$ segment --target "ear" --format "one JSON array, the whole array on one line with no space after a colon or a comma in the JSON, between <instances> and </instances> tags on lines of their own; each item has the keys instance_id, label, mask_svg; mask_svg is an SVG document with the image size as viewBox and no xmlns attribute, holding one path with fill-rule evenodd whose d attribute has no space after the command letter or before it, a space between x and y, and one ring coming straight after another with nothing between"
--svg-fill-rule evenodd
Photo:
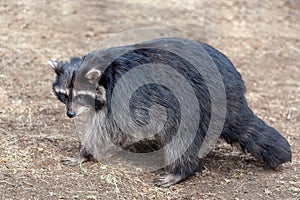
<instances>
[{"instance_id":1,"label":"ear","mask_svg":"<svg viewBox=\"0 0 300 200\"><path fill-rule=\"evenodd\" d=\"M62 73L62 70L55 58L51 58L48 62L48 63L53 70L54 70L56 74Z\"/></svg>"},{"instance_id":2,"label":"ear","mask_svg":"<svg viewBox=\"0 0 300 200\"><path fill-rule=\"evenodd\" d=\"M85 74L85 78L91 83L96 84L99 82L101 74L101 71L97 69L90 69L92 70L88 71L86 75Z\"/></svg>"}]
</instances>

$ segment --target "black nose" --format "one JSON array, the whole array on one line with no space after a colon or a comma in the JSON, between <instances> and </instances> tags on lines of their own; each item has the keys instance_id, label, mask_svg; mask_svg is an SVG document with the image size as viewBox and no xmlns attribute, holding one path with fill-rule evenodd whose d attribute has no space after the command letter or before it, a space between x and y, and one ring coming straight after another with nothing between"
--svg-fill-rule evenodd
<instances>
[{"instance_id":1,"label":"black nose","mask_svg":"<svg viewBox=\"0 0 300 200\"><path fill-rule=\"evenodd\" d=\"M67 116L70 118L74 118L76 114L75 113L74 111L68 110L67 112Z\"/></svg>"}]
</instances>

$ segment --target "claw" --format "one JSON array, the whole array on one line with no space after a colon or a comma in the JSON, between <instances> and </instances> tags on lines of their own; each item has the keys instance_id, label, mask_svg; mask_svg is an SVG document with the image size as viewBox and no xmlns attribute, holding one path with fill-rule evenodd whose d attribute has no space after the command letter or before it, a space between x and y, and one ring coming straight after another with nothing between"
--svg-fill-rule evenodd
<instances>
[{"instance_id":1,"label":"claw","mask_svg":"<svg viewBox=\"0 0 300 200\"><path fill-rule=\"evenodd\" d=\"M61 161L62 164L65 165L70 166L74 166L79 165L87 160L88 159L83 158L65 157L67 158L62 158Z\"/></svg>"},{"instance_id":2,"label":"claw","mask_svg":"<svg viewBox=\"0 0 300 200\"><path fill-rule=\"evenodd\" d=\"M173 175L175 174L168 174L170 175L165 175L160 177L153 180L155 186L162 187L168 187L177 183L183 180L183 176L179 174Z\"/></svg>"}]
</instances>

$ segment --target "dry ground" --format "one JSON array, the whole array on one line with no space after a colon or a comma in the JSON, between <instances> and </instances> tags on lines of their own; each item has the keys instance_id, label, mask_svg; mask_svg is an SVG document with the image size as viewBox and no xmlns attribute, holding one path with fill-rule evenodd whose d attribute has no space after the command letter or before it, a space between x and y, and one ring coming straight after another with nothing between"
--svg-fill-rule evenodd
<instances>
[{"instance_id":1,"label":"dry ground","mask_svg":"<svg viewBox=\"0 0 300 200\"><path fill-rule=\"evenodd\" d=\"M111 1L79 0L6 1L1 0L0 8L0 123L0 199L7 199L300 199L300 103L300 1L296 0L259 1L233 0L165 1L135 0L127 1L115 0ZM121 31L146 26L159 26L175 29L195 39L209 43L222 51L231 59L243 76L248 90L247 97L250 105L258 115L281 132L289 141L292 146L293 162L285 164L276 171L268 169L248 155L244 155L231 146L220 144L206 159L204 172L192 177L187 181L166 189L153 187L151 181L158 173L127 174L120 168L99 163L87 163L79 167L70 168L60 164L60 158L77 152L79 144L75 137L73 122L64 117L64 106L57 101L51 91L51 84L55 76L46 63L49 58L67 59L74 55L81 55L92 50L100 42Z\"/></svg>"}]
</instances>

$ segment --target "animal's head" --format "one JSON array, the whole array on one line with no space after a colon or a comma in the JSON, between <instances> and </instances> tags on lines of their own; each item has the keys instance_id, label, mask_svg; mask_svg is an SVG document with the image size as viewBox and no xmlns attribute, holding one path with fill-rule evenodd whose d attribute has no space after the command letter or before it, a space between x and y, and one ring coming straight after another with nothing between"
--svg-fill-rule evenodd
<instances>
[{"instance_id":1,"label":"animal's head","mask_svg":"<svg viewBox=\"0 0 300 200\"><path fill-rule=\"evenodd\" d=\"M88 71L80 71L80 66L83 61L83 58L73 58L68 62L57 62L53 60L49 61L50 66L51 66L56 74L56 79L53 84L53 90L58 99L66 105L66 113L68 117L72 118L86 111L92 110L99 111L105 106L106 102L106 93L104 88L98 84L99 80L101 76L101 71L96 69L91 69Z\"/></svg>"}]
</instances>

